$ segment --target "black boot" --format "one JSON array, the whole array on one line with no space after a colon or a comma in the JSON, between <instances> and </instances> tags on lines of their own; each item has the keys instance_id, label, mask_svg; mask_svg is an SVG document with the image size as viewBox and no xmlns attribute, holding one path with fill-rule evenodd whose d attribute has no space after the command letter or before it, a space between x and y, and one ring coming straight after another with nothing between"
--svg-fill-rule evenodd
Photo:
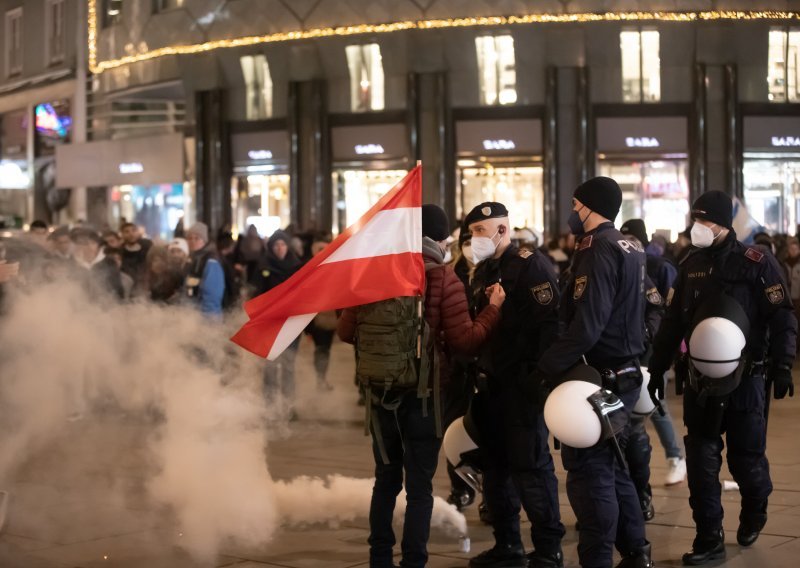
<instances>
[{"instance_id":1,"label":"black boot","mask_svg":"<svg viewBox=\"0 0 800 568\"><path fill-rule=\"evenodd\" d=\"M717 531L704 534L698 534L694 540L691 552L685 553L682 558L683 564L692 566L705 564L713 560L725 558L724 534L721 528Z\"/></svg>"},{"instance_id":2,"label":"black boot","mask_svg":"<svg viewBox=\"0 0 800 568\"><path fill-rule=\"evenodd\" d=\"M527 555L528 568L563 568L563 554L561 550L549 554L545 553L541 553L537 551L532 552Z\"/></svg>"},{"instance_id":3,"label":"black boot","mask_svg":"<svg viewBox=\"0 0 800 568\"><path fill-rule=\"evenodd\" d=\"M527 568L528 563L522 544L512 545L505 545L497 544L492 548L469 560L469 568Z\"/></svg>"},{"instance_id":4,"label":"black boot","mask_svg":"<svg viewBox=\"0 0 800 568\"><path fill-rule=\"evenodd\" d=\"M740 546L747 547L752 545L757 539L766 522L767 518L766 514L757 515L747 518L743 516L740 516L740 523L737 532L737 541Z\"/></svg>"},{"instance_id":5,"label":"black boot","mask_svg":"<svg viewBox=\"0 0 800 568\"><path fill-rule=\"evenodd\" d=\"M641 492L639 495L640 505L642 510L643 516L645 522L651 521L655 517L655 512L654 507L652 501L652 496L650 487L648 486L646 490Z\"/></svg>"},{"instance_id":6,"label":"black boot","mask_svg":"<svg viewBox=\"0 0 800 568\"><path fill-rule=\"evenodd\" d=\"M649 543L636 550L631 551L624 555L620 563L615 568L653 568L654 564L651 558L651 544Z\"/></svg>"},{"instance_id":7,"label":"black boot","mask_svg":"<svg viewBox=\"0 0 800 568\"><path fill-rule=\"evenodd\" d=\"M482 522L487 525L492 525L493 519L490 511L485 501L482 501L479 505L479 517Z\"/></svg>"}]
</instances>

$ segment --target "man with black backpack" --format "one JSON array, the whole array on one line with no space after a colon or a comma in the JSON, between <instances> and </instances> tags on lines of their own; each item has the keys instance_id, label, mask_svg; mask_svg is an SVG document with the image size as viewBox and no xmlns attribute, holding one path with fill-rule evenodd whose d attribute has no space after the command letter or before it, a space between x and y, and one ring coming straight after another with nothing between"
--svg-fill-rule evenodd
<instances>
[{"instance_id":1,"label":"man with black backpack","mask_svg":"<svg viewBox=\"0 0 800 568\"><path fill-rule=\"evenodd\" d=\"M506 207L498 202L486 202L475 207L463 221L471 233L472 254L476 267L472 281L473 305L479 308L485 304L484 290L500 283L508 295L497 332L478 359L478 393L472 403L475 411L484 414L480 423L482 446L486 453L484 476L484 497L494 530L495 546L470 560L469 567L556 568L563 565L561 541L565 531L560 518L557 482L548 443L548 433L541 411L523 395L524 384L542 352L556 336L559 296L555 272L551 261L539 251L520 250L511 243L511 228ZM524 509L531 523L531 534L534 550L526 557L520 534L520 508Z\"/></svg>"},{"instance_id":2,"label":"man with black backpack","mask_svg":"<svg viewBox=\"0 0 800 568\"><path fill-rule=\"evenodd\" d=\"M404 472L407 503L402 542L402 568L423 568L428 560L427 547L433 503L432 480L436 470L441 442L441 426L439 402L439 378L446 348L461 352L475 351L483 343L497 324L505 295L500 286L487 288L488 304L473 322L470 316L464 287L450 266L444 264L445 243L449 233L449 224L445 211L434 205L422 205L422 244L426 273L426 298L396 298L344 310L337 331L342 340L356 345L356 373L367 394L367 423L372 435L376 470L370 513L370 568L392 568L395 537L391 524L396 498L403 486Z\"/></svg>"}]
</instances>

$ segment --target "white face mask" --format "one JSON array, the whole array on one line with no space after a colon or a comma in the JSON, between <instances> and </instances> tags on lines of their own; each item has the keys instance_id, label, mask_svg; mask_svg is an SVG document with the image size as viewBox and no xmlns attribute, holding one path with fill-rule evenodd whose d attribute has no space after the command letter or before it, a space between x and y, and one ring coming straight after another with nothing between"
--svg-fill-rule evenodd
<instances>
[{"instance_id":1,"label":"white face mask","mask_svg":"<svg viewBox=\"0 0 800 568\"><path fill-rule=\"evenodd\" d=\"M712 245L716 237L712 229L702 224L695 222L692 227L690 234L691 234L691 241L693 245L699 248L706 248Z\"/></svg>"},{"instance_id":2,"label":"white face mask","mask_svg":"<svg viewBox=\"0 0 800 568\"><path fill-rule=\"evenodd\" d=\"M450 263L452 259L452 254L450 248L451 247L447 247L444 253L443 263L446 264Z\"/></svg>"},{"instance_id":3,"label":"white face mask","mask_svg":"<svg viewBox=\"0 0 800 568\"><path fill-rule=\"evenodd\" d=\"M471 266L473 263L473 259L471 245L471 240L462 245L461 249L462 255L467 261Z\"/></svg>"},{"instance_id":4,"label":"white face mask","mask_svg":"<svg viewBox=\"0 0 800 568\"><path fill-rule=\"evenodd\" d=\"M492 237L479 237L473 236L471 240L472 255L473 261L476 264L491 257L495 254L497 246L493 239L499 232L499 228Z\"/></svg>"}]
</instances>

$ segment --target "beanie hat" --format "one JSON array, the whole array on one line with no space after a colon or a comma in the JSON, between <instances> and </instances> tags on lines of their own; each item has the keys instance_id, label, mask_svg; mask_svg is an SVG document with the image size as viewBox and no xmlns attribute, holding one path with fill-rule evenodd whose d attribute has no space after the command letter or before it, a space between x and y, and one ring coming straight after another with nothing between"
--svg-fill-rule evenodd
<instances>
[{"instance_id":1,"label":"beanie hat","mask_svg":"<svg viewBox=\"0 0 800 568\"><path fill-rule=\"evenodd\" d=\"M697 198L692 207L691 214L693 218L706 220L725 228L732 229L733 207L731 198L723 192L714 190L704 193Z\"/></svg>"},{"instance_id":2,"label":"beanie hat","mask_svg":"<svg viewBox=\"0 0 800 568\"><path fill-rule=\"evenodd\" d=\"M167 248L168 251L172 249L178 249L188 256L189 254L189 249L188 244L186 240L182 238L174 238L169 244Z\"/></svg>"},{"instance_id":3,"label":"beanie hat","mask_svg":"<svg viewBox=\"0 0 800 568\"><path fill-rule=\"evenodd\" d=\"M287 246L290 244L291 238L288 233L279 229L274 231L267 241L267 245L271 251L273 245L279 240L284 241Z\"/></svg>"},{"instance_id":4,"label":"beanie hat","mask_svg":"<svg viewBox=\"0 0 800 568\"><path fill-rule=\"evenodd\" d=\"M449 236L449 221L446 212L439 206L432 204L424 204L422 207L422 233L423 237L427 237L437 242L446 240Z\"/></svg>"},{"instance_id":5,"label":"beanie hat","mask_svg":"<svg viewBox=\"0 0 800 568\"><path fill-rule=\"evenodd\" d=\"M584 205L592 211L613 222L619 212L622 202L622 193L620 188L616 181L607 177L596 177L586 181L577 187L574 193L574 198L578 200Z\"/></svg>"},{"instance_id":6,"label":"beanie hat","mask_svg":"<svg viewBox=\"0 0 800 568\"><path fill-rule=\"evenodd\" d=\"M641 243L643 247L647 247L649 243L649 239L647 237L646 225L642 219L630 219L623 224L620 228L620 232L624 235L629 235L635 237Z\"/></svg>"},{"instance_id":7,"label":"beanie hat","mask_svg":"<svg viewBox=\"0 0 800 568\"><path fill-rule=\"evenodd\" d=\"M192 234L198 237L204 241L204 242L208 242L208 226L201 222L196 222L186 231L187 235Z\"/></svg>"}]
</instances>

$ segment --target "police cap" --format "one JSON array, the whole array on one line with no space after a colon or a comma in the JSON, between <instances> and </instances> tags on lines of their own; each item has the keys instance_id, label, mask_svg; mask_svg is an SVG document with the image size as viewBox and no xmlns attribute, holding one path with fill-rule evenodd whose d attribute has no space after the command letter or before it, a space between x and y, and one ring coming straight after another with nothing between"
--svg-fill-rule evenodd
<instances>
[{"instance_id":1,"label":"police cap","mask_svg":"<svg viewBox=\"0 0 800 568\"><path fill-rule=\"evenodd\" d=\"M484 220L496 218L503 218L508 217L509 213L505 206L501 203L495 202L485 202L474 207L464 219L464 223L467 227L472 224Z\"/></svg>"}]
</instances>

